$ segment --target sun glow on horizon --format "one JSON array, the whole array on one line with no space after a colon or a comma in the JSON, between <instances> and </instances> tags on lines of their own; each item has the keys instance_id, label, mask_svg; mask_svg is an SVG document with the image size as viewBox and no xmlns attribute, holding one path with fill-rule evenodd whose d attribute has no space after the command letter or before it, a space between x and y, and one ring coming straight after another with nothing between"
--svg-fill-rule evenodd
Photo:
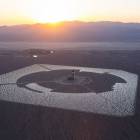
<instances>
[{"instance_id":1,"label":"sun glow on horizon","mask_svg":"<svg viewBox=\"0 0 140 140\"><path fill-rule=\"evenodd\" d=\"M58 0L60 1L53 0L45 1L47 0L42 0L40 1L34 1L32 2L32 6L30 10L30 17L31 15L32 19L38 21L36 22L45 23L55 23L65 21L69 21L76 20L77 16L74 12L76 8L72 6L75 4L64 0ZM69 6L66 6L67 5Z\"/></svg>"},{"instance_id":2,"label":"sun glow on horizon","mask_svg":"<svg viewBox=\"0 0 140 140\"><path fill-rule=\"evenodd\" d=\"M10 25L17 24L48 23L56 23L66 21L83 21L87 22L94 21L107 21L134 22L140 22L140 0L109 0L19 0L6 0L2 1L2 0L0 2L0 25Z\"/></svg>"}]
</instances>

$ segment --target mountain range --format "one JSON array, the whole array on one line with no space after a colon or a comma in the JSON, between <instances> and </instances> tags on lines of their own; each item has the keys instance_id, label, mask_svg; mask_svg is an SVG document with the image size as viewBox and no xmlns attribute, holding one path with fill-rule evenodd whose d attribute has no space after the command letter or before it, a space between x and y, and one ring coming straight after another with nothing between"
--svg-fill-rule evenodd
<instances>
[{"instance_id":1,"label":"mountain range","mask_svg":"<svg viewBox=\"0 0 140 140\"><path fill-rule=\"evenodd\" d=\"M112 22L84 22L75 21L71 22L63 22L56 24L42 24L24 25L4 26L0 26L0 41L39 41L58 42L93 42L97 41L108 42L140 42L140 23L132 23Z\"/></svg>"}]
</instances>

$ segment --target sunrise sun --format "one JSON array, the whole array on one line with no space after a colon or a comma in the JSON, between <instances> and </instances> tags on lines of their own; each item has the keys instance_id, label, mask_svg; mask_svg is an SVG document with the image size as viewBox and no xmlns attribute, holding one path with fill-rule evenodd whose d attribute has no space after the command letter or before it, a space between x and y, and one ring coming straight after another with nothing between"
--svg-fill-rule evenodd
<instances>
[{"instance_id":1,"label":"sunrise sun","mask_svg":"<svg viewBox=\"0 0 140 140\"><path fill-rule=\"evenodd\" d=\"M68 20L66 21L74 20L76 18L76 14L74 14L74 10L75 10L73 6L73 3L63 0L55 1L57 0L41 0L39 1L32 1L32 7L30 13L31 17L35 20L42 23L50 22L51 23L64 21Z\"/></svg>"}]
</instances>

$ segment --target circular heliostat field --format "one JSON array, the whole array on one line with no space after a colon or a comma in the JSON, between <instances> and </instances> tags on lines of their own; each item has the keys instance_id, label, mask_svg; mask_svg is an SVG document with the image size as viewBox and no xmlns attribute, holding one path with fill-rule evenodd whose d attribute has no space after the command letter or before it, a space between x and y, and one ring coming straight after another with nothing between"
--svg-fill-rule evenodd
<instances>
[{"instance_id":1,"label":"circular heliostat field","mask_svg":"<svg viewBox=\"0 0 140 140\"><path fill-rule=\"evenodd\" d=\"M80 72L80 70L74 70L75 74L75 75L74 79L69 79L71 78L72 70L67 70L63 69L61 70L43 71L30 74L26 75L22 77L17 80L17 85L20 87L37 92L42 92L32 88L28 87L29 84L35 83L44 88L51 89L51 92L71 93L88 93L92 92L99 93L110 91L114 90L113 89L113 86L117 83L125 83L127 82L123 79L119 77L108 73L104 73L100 74L101 73L85 72Z\"/></svg>"},{"instance_id":2,"label":"circular heliostat field","mask_svg":"<svg viewBox=\"0 0 140 140\"><path fill-rule=\"evenodd\" d=\"M0 81L1 85L0 92L0 99L6 101L21 103L26 104L30 104L38 106L50 107L62 109L80 111L112 116L122 117L127 116L131 116L135 114L136 94L137 94L138 76L132 73L120 70L111 69L93 68L82 67L68 66L50 65L46 64L36 64L28 67L23 68L0 76Z\"/></svg>"}]
</instances>

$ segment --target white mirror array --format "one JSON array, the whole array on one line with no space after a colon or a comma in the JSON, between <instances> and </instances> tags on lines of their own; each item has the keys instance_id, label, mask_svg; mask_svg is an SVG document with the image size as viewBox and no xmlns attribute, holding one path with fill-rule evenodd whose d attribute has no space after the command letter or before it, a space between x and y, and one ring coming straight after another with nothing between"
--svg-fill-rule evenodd
<instances>
[{"instance_id":1,"label":"white mirror array","mask_svg":"<svg viewBox=\"0 0 140 140\"><path fill-rule=\"evenodd\" d=\"M57 108L61 109L72 110L83 112L88 112L102 115L122 117L129 116L133 116L135 113L135 108L137 92L138 76L135 74L120 70L107 69L97 68L77 67L71 66L47 65L48 64L36 64L31 66L27 67L7 73L0 76L0 100L19 103L37 105L41 106ZM19 87L17 84L17 80L24 76L35 73L40 72L49 72L55 70L63 70L61 69L70 70L74 69L76 70L80 70L80 72L84 72L99 73L101 74L106 73L119 77L125 80L127 82L123 83L116 83L113 85L113 89L112 91L102 92L98 94L96 92L80 93L72 93L56 92L52 92L52 89L41 86L35 82L28 83L27 86L28 88ZM40 93L38 92L34 92L36 91L40 91ZM34 90L29 90L29 89L33 89Z\"/></svg>"}]
</instances>

